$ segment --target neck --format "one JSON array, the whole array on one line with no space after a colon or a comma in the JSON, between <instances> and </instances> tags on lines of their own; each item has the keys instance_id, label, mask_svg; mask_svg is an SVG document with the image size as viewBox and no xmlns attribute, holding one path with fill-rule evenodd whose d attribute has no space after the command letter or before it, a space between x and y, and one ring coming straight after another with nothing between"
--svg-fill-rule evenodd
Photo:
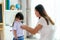
<instances>
[{"instance_id":1,"label":"neck","mask_svg":"<svg viewBox=\"0 0 60 40\"><path fill-rule=\"evenodd\" d=\"M17 22L21 22L19 21L21 20L17 21Z\"/></svg>"},{"instance_id":2,"label":"neck","mask_svg":"<svg viewBox=\"0 0 60 40\"><path fill-rule=\"evenodd\" d=\"M43 16L39 16L39 20L41 17Z\"/></svg>"}]
</instances>

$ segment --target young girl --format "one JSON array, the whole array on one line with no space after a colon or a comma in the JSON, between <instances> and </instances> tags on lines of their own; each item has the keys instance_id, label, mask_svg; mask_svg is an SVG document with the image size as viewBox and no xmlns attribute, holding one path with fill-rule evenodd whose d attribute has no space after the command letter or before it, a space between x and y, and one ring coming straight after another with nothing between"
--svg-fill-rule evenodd
<instances>
[{"instance_id":1,"label":"young girl","mask_svg":"<svg viewBox=\"0 0 60 40\"><path fill-rule=\"evenodd\" d=\"M21 22L24 18L21 12L20 12L16 14L15 19L13 25L13 32L14 36L13 40L24 40L24 38L23 29L21 28L22 24L22 22Z\"/></svg>"}]
</instances>

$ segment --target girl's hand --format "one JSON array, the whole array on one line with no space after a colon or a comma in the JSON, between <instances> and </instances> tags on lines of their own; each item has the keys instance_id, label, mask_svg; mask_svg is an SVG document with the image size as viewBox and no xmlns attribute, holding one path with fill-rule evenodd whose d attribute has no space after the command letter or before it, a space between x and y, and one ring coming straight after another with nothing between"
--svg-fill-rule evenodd
<instances>
[{"instance_id":1,"label":"girl's hand","mask_svg":"<svg viewBox=\"0 0 60 40\"><path fill-rule=\"evenodd\" d=\"M15 40L18 40L17 36L16 38L15 36Z\"/></svg>"}]
</instances>

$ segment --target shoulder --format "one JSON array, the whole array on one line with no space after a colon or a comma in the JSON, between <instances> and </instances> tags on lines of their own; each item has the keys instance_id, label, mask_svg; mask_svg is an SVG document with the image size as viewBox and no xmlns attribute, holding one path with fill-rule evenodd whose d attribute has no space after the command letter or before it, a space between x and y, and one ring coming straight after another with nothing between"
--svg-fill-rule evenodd
<instances>
[{"instance_id":1,"label":"shoulder","mask_svg":"<svg viewBox=\"0 0 60 40\"><path fill-rule=\"evenodd\" d=\"M41 17L39 20L39 21L44 22L45 21L46 22L45 18Z\"/></svg>"},{"instance_id":2,"label":"shoulder","mask_svg":"<svg viewBox=\"0 0 60 40\"><path fill-rule=\"evenodd\" d=\"M46 25L47 23L45 19L46 18L41 17L38 22L41 24Z\"/></svg>"},{"instance_id":3,"label":"shoulder","mask_svg":"<svg viewBox=\"0 0 60 40\"><path fill-rule=\"evenodd\" d=\"M15 26L19 23L17 21L14 21L14 26Z\"/></svg>"},{"instance_id":4,"label":"shoulder","mask_svg":"<svg viewBox=\"0 0 60 40\"><path fill-rule=\"evenodd\" d=\"M44 19L46 18L42 17L38 20L46 20Z\"/></svg>"},{"instance_id":5,"label":"shoulder","mask_svg":"<svg viewBox=\"0 0 60 40\"><path fill-rule=\"evenodd\" d=\"M18 22L16 21L14 21L13 30L17 30L17 26Z\"/></svg>"}]
</instances>

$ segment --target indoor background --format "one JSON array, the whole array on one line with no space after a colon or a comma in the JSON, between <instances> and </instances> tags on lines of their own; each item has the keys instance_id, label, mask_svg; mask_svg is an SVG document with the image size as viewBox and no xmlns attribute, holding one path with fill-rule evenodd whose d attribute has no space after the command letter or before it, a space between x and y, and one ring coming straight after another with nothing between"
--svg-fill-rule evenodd
<instances>
[{"instance_id":1,"label":"indoor background","mask_svg":"<svg viewBox=\"0 0 60 40\"><path fill-rule=\"evenodd\" d=\"M52 19L55 23L55 31L53 40L60 40L60 22L59 24L60 20L60 0L0 0L0 4L4 5L3 6L3 12L2 10L3 16L3 26L1 27L0 28L0 40L12 40L13 36L12 32L10 30L13 28L11 27L14 20L15 14L18 12L22 12L23 13L25 20L24 18L24 23L27 24L33 28L36 28L33 26L37 26L34 24L36 24L38 19L36 17L34 13L34 7L39 4L45 5L44 6L47 13ZM26 40L39 40L40 37L38 33L34 35L31 35L29 32L25 31L24 30L25 35L24 33L25 39ZM14 5L15 7L15 9L13 10L10 9L11 5ZM20 8L19 9L17 8L16 7L17 4L20 4ZM25 38L28 36L30 36L30 38ZM1 26L2 24L2 23L0 23ZM34 21L34 22L33 23L33 21ZM1 29L2 28L4 29ZM8 34L9 34L9 35L8 36Z\"/></svg>"}]
</instances>

